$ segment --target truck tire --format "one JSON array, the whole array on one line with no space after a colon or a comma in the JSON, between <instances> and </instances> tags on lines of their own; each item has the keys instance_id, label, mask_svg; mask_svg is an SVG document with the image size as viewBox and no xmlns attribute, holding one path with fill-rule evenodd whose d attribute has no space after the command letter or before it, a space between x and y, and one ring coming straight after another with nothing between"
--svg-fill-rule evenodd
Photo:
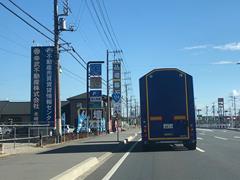
<instances>
[{"instance_id":1,"label":"truck tire","mask_svg":"<svg viewBox=\"0 0 240 180\"><path fill-rule=\"evenodd\" d=\"M189 150L196 150L196 143L184 143L183 145Z\"/></svg>"},{"instance_id":2,"label":"truck tire","mask_svg":"<svg viewBox=\"0 0 240 180\"><path fill-rule=\"evenodd\" d=\"M150 144L146 144L142 143L142 151L148 151L150 148Z\"/></svg>"}]
</instances>

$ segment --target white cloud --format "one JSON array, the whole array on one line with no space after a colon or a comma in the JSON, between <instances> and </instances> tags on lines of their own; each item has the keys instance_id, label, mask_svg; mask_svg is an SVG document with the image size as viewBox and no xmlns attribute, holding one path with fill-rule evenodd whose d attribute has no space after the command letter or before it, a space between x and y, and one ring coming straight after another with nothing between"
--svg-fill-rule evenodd
<instances>
[{"instance_id":1,"label":"white cloud","mask_svg":"<svg viewBox=\"0 0 240 180\"><path fill-rule=\"evenodd\" d=\"M232 64L236 64L236 62L234 61L217 61L219 62L215 62L211 64L217 65L221 65Z\"/></svg>"},{"instance_id":2,"label":"white cloud","mask_svg":"<svg viewBox=\"0 0 240 180\"><path fill-rule=\"evenodd\" d=\"M240 90L238 90L234 89L232 92L233 96L240 96Z\"/></svg>"},{"instance_id":3,"label":"white cloud","mask_svg":"<svg viewBox=\"0 0 240 180\"><path fill-rule=\"evenodd\" d=\"M214 49L224 50L235 51L240 51L240 42L234 42L230 43L222 45L217 46L213 46Z\"/></svg>"},{"instance_id":4,"label":"white cloud","mask_svg":"<svg viewBox=\"0 0 240 180\"><path fill-rule=\"evenodd\" d=\"M209 47L209 45L198 45L196 46L184 47L183 50L192 50L201 49L205 49Z\"/></svg>"}]
</instances>

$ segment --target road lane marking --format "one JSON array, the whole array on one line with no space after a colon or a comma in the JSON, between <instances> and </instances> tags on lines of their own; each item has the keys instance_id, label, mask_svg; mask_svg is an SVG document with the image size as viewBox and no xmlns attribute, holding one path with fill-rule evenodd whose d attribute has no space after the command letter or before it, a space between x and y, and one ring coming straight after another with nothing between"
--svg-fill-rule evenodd
<instances>
[{"instance_id":1,"label":"road lane marking","mask_svg":"<svg viewBox=\"0 0 240 180\"><path fill-rule=\"evenodd\" d=\"M197 137L197 140L203 140L203 138L199 137Z\"/></svg>"},{"instance_id":2,"label":"road lane marking","mask_svg":"<svg viewBox=\"0 0 240 180\"><path fill-rule=\"evenodd\" d=\"M234 136L234 138L239 139L240 137L240 136Z\"/></svg>"},{"instance_id":3,"label":"road lane marking","mask_svg":"<svg viewBox=\"0 0 240 180\"><path fill-rule=\"evenodd\" d=\"M204 152L206 151L198 147L196 147L196 150L200 152Z\"/></svg>"},{"instance_id":4,"label":"road lane marking","mask_svg":"<svg viewBox=\"0 0 240 180\"><path fill-rule=\"evenodd\" d=\"M227 140L229 139L217 136L214 136L215 138L223 140Z\"/></svg>"},{"instance_id":5,"label":"road lane marking","mask_svg":"<svg viewBox=\"0 0 240 180\"><path fill-rule=\"evenodd\" d=\"M201 131L214 132L213 130L209 129L201 129L197 128L197 130Z\"/></svg>"},{"instance_id":6,"label":"road lane marking","mask_svg":"<svg viewBox=\"0 0 240 180\"><path fill-rule=\"evenodd\" d=\"M121 165L133 149L141 139L140 139L132 145L128 152L125 153L122 157L113 167L105 176L102 180L109 180Z\"/></svg>"},{"instance_id":7,"label":"road lane marking","mask_svg":"<svg viewBox=\"0 0 240 180\"><path fill-rule=\"evenodd\" d=\"M207 135L204 133L199 133L199 135Z\"/></svg>"}]
</instances>

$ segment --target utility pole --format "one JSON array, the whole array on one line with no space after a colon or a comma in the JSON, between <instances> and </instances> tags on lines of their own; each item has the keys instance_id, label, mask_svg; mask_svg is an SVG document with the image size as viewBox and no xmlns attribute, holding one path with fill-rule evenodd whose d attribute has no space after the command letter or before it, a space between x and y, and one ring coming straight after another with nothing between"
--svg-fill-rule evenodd
<instances>
[{"instance_id":1,"label":"utility pole","mask_svg":"<svg viewBox=\"0 0 240 180\"><path fill-rule=\"evenodd\" d=\"M61 109L60 92L60 81L59 72L60 68L59 61L59 29L58 12L58 0L54 0L54 48L55 60L56 74L55 91L56 89L55 101L56 105L55 109L56 115L56 128L57 142L58 144L61 140L60 139L62 134L61 121Z\"/></svg>"},{"instance_id":2,"label":"utility pole","mask_svg":"<svg viewBox=\"0 0 240 180\"><path fill-rule=\"evenodd\" d=\"M111 116L110 117L111 112L110 114L111 110L111 106L109 94L110 89L109 86L110 88L109 84L110 80L109 79L109 54L112 53L113 53L114 58L113 60L115 61L116 54L118 53L122 53L122 50L111 51L107 50L106 53L106 61L107 65L106 65L107 81L107 112L106 110L107 117L105 127L106 125L106 132L110 133L109 132L109 123Z\"/></svg>"},{"instance_id":3,"label":"utility pole","mask_svg":"<svg viewBox=\"0 0 240 180\"><path fill-rule=\"evenodd\" d=\"M106 65L107 71L107 114L106 112L107 116L105 124L106 129L106 133L109 133L109 129L110 113L110 106L111 108L110 104L109 89L109 52L107 49L107 61L106 59L107 67Z\"/></svg>"},{"instance_id":4,"label":"utility pole","mask_svg":"<svg viewBox=\"0 0 240 180\"><path fill-rule=\"evenodd\" d=\"M128 113L129 115L128 108L129 110L128 105L128 85L129 84L125 83L125 93L126 107L126 113L128 125L130 125L129 122L129 118Z\"/></svg>"},{"instance_id":5,"label":"utility pole","mask_svg":"<svg viewBox=\"0 0 240 180\"><path fill-rule=\"evenodd\" d=\"M55 89L55 97L54 95L55 103L55 112L56 120L55 118L56 125L56 129L57 143L61 142L62 131L61 116L61 109L60 90L60 71L59 52L60 54L59 36L61 31L72 31L74 30L72 26L71 25L70 29L67 29L66 24L66 22L64 18L58 18L61 16L68 16L70 9L68 4L68 0L64 0L63 3L63 14L58 14L58 0L54 0L54 51L55 67L56 73L55 78L56 78L54 87Z\"/></svg>"},{"instance_id":6,"label":"utility pole","mask_svg":"<svg viewBox=\"0 0 240 180\"><path fill-rule=\"evenodd\" d=\"M137 104L136 99L134 99L135 105L135 109L134 107L135 111L134 109L135 113L134 112L135 115L135 126L137 123Z\"/></svg>"},{"instance_id":7,"label":"utility pole","mask_svg":"<svg viewBox=\"0 0 240 180\"><path fill-rule=\"evenodd\" d=\"M208 106L206 106L206 121L209 127L208 114Z\"/></svg>"},{"instance_id":8,"label":"utility pole","mask_svg":"<svg viewBox=\"0 0 240 180\"><path fill-rule=\"evenodd\" d=\"M215 122L215 103L213 103L212 106L213 119L214 124Z\"/></svg>"}]
</instances>

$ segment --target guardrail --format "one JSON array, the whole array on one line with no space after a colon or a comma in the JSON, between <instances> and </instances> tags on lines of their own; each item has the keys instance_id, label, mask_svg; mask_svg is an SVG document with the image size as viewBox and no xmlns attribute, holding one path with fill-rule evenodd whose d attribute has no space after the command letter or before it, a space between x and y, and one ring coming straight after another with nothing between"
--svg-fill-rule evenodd
<instances>
[{"instance_id":1,"label":"guardrail","mask_svg":"<svg viewBox=\"0 0 240 180\"><path fill-rule=\"evenodd\" d=\"M9 125L4 124L0 125L0 143L14 143L14 149L16 146L16 142L25 143L36 143L40 141L41 139L50 137L53 133L53 129L50 128L49 124L19 124Z\"/></svg>"}]
</instances>

